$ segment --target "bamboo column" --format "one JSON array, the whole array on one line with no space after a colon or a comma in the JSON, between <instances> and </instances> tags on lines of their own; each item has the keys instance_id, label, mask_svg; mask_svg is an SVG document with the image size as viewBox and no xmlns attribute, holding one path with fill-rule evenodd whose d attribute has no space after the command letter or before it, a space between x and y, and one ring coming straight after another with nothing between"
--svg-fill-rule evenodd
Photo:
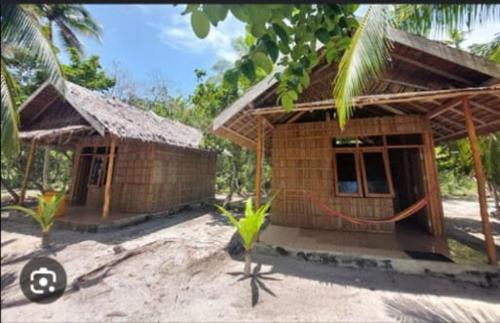
<instances>
[{"instance_id":1,"label":"bamboo column","mask_svg":"<svg viewBox=\"0 0 500 323\"><path fill-rule=\"evenodd\" d=\"M32 140L30 148L27 163L24 177L21 190L19 201L19 205L22 205L24 201L30 173L31 171L31 167L36 147L36 140Z\"/></svg>"},{"instance_id":2,"label":"bamboo column","mask_svg":"<svg viewBox=\"0 0 500 323\"><path fill-rule=\"evenodd\" d=\"M108 163L108 167L107 171L105 188L104 193L104 200L103 211L102 216L104 220L107 220L109 216L110 203L111 197L111 189L113 174L112 175L115 156L116 142L116 137L112 136Z\"/></svg>"},{"instance_id":3,"label":"bamboo column","mask_svg":"<svg viewBox=\"0 0 500 323\"><path fill-rule=\"evenodd\" d=\"M79 144L75 147L74 152L72 164L72 168L70 182L71 180L70 185L68 197L68 200L71 204L73 201L76 181L77 179L79 166L82 148L83 147Z\"/></svg>"},{"instance_id":4,"label":"bamboo column","mask_svg":"<svg viewBox=\"0 0 500 323\"><path fill-rule=\"evenodd\" d=\"M486 195L485 186L486 182L480 155L480 150L475 127L473 121L468 97L463 98L463 107L466 125L471 148L478 190L478 195L480 207L480 212L482 223L482 228L485 239L488 258L488 262L493 265L496 265L497 261L496 251L494 241L492 235L492 231L488 216Z\"/></svg>"},{"instance_id":5,"label":"bamboo column","mask_svg":"<svg viewBox=\"0 0 500 323\"><path fill-rule=\"evenodd\" d=\"M256 158L255 181L255 207L258 208L261 206L261 181L262 177L263 155L264 131L262 116L257 116L256 119L257 143L256 141Z\"/></svg>"}]
</instances>

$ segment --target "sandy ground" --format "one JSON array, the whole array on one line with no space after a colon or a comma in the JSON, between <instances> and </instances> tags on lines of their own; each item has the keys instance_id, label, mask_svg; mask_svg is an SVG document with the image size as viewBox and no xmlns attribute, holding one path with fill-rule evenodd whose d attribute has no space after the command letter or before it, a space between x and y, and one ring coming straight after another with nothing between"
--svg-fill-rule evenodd
<instances>
[{"instance_id":1,"label":"sandy ground","mask_svg":"<svg viewBox=\"0 0 500 323\"><path fill-rule=\"evenodd\" d=\"M443 279L336 268L299 261L284 257L254 256L256 278L241 280L240 273L244 264L238 259L234 259L224 250L234 231L223 218L207 209L194 209L166 218L154 220L130 228L104 233L79 233L62 230L53 230L53 251L51 255L64 265L70 283L76 277L133 250L147 250L122 262L104 274L98 275L93 283L83 286L78 290L69 290L57 302L47 305L39 305L25 301L18 284L18 275L23 265L33 256L38 254L39 237L36 225L26 220L2 220L2 284L1 288L2 310L2 322L25 321L128 321L337 321L500 321L500 293L498 289L487 289ZM474 215L477 204L459 207L462 213L467 210ZM126 250L115 254L118 245Z\"/></svg>"}]
</instances>

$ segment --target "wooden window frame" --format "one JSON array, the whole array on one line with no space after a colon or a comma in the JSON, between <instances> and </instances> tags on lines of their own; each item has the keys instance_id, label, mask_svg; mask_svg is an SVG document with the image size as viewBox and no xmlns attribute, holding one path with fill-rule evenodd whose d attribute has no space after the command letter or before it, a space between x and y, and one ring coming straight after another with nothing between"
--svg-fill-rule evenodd
<instances>
[{"instance_id":1,"label":"wooden window frame","mask_svg":"<svg viewBox=\"0 0 500 323\"><path fill-rule=\"evenodd\" d=\"M352 197L369 198L373 197L378 198L395 198L395 194L388 153L388 149L409 148L420 148L423 146L418 144L406 145L388 145L386 135L381 135L383 140L383 146L374 146L360 147L358 143L355 147L345 147L333 148L334 186L335 195L339 197ZM389 189L389 193L370 193L368 190L368 183L366 173L366 167L363 154L366 152L381 152L383 160L387 183ZM336 155L339 153L350 153L354 154L358 189L358 193L345 193L339 192L337 168L337 160Z\"/></svg>"},{"instance_id":2,"label":"wooden window frame","mask_svg":"<svg viewBox=\"0 0 500 323\"><path fill-rule=\"evenodd\" d=\"M359 157L361 160L361 167L363 186L364 197L389 197L394 198L395 194L393 186L392 175L390 169L389 163L388 152L386 148L382 147L366 147L358 149L360 153ZM364 153L375 153L381 153L385 171L386 179L389 191L388 193L370 193L368 189L368 184L366 168L364 157Z\"/></svg>"},{"instance_id":3,"label":"wooden window frame","mask_svg":"<svg viewBox=\"0 0 500 323\"><path fill-rule=\"evenodd\" d=\"M363 192L361 175L360 170L359 152L357 148L335 148L333 154L334 178L334 183L335 195L341 197L363 197ZM339 185L337 170L337 154L352 154L354 155L356 175L356 180L358 188L358 193L344 193L339 191Z\"/></svg>"},{"instance_id":4,"label":"wooden window frame","mask_svg":"<svg viewBox=\"0 0 500 323\"><path fill-rule=\"evenodd\" d=\"M101 154L94 154L92 158L91 164L90 175L88 179L87 186L90 187L95 187L99 188L104 186L105 185L106 175L107 166L109 159L109 157L105 155ZM100 159L102 160L102 164L101 169L104 170L100 172L98 176L97 183L98 184L91 184L91 176L94 170L96 164L95 161L96 159Z\"/></svg>"}]
</instances>

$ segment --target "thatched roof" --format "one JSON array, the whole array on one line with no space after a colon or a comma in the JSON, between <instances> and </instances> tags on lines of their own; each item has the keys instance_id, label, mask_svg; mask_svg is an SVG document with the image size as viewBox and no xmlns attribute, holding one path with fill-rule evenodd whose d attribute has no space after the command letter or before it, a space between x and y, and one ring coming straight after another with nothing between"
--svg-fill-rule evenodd
<instances>
[{"instance_id":1,"label":"thatched roof","mask_svg":"<svg viewBox=\"0 0 500 323\"><path fill-rule=\"evenodd\" d=\"M116 99L108 97L70 82L66 82L65 92L63 96L50 82L45 84L30 97L20 110L22 138L27 136L26 132L39 131L37 123L45 113L49 113L49 108L58 110L52 113L52 118L63 118L75 120L75 116L67 116L67 109L74 109L84 121L102 136L110 134L120 139L133 139L147 142L151 142L186 148L198 148L202 138L202 133L197 129L169 119L161 117L152 112L145 111ZM44 125L42 130L61 131L71 125L64 124L64 120L55 120L48 125ZM55 106L59 100L59 106ZM34 133L39 137L40 133ZM80 120L77 124L83 123Z\"/></svg>"},{"instance_id":2,"label":"thatched roof","mask_svg":"<svg viewBox=\"0 0 500 323\"><path fill-rule=\"evenodd\" d=\"M436 142L460 138L466 135L463 113L459 104L461 93L452 93L454 88L471 98L471 108L478 133L483 134L500 130L500 89L492 85L500 84L500 65L486 59L452 47L440 42L413 35L399 30L390 29L388 37L394 44L383 75L375 80L355 104L359 107L354 117L371 117L406 114L429 115ZM272 77L268 77L251 88L241 97L221 113L213 122L213 132L238 144L250 148L254 148L256 139L255 115L264 109L270 112L277 106L277 82ZM337 70L336 66L327 64L323 59L310 74L311 84L299 97L297 105L302 108L287 114L282 108L264 115L268 124L273 125L310 120L314 109L316 117L322 110L335 109L331 96L333 83ZM411 99L401 100L397 96L406 92ZM395 95L397 100L380 100L380 97L385 97ZM266 137L271 135L270 127L266 127ZM428 92L421 96L416 92ZM433 97L434 92L438 97Z\"/></svg>"}]
</instances>

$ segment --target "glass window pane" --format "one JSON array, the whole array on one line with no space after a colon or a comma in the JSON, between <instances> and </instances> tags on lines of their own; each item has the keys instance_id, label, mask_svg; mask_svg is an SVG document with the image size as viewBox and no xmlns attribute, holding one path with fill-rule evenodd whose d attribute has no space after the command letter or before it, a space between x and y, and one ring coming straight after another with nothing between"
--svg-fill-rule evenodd
<instances>
[{"instance_id":1,"label":"glass window pane","mask_svg":"<svg viewBox=\"0 0 500 323\"><path fill-rule=\"evenodd\" d=\"M388 184L386 171L384 165L383 154L380 152L367 152L362 154L363 155L367 184L367 189L368 193L381 194L386 194L390 193Z\"/></svg>"},{"instance_id":2,"label":"glass window pane","mask_svg":"<svg viewBox=\"0 0 500 323\"><path fill-rule=\"evenodd\" d=\"M339 193L358 193L359 189L356 169L355 156L353 153L336 153L336 162L337 170L336 168L338 184L337 188Z\"/></svg>"}]
</instances>

